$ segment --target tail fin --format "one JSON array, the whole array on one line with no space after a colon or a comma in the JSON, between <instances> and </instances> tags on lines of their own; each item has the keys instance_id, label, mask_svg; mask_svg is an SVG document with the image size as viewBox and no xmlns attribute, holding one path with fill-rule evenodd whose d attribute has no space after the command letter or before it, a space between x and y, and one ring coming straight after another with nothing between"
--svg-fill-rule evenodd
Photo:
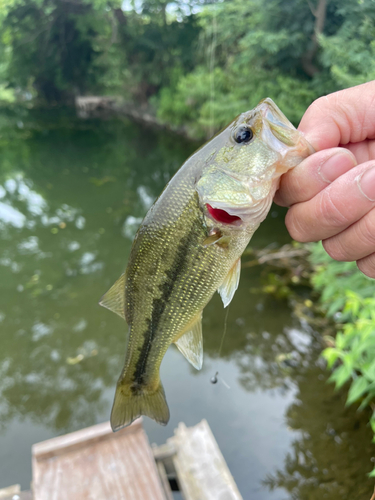
<instances>
[{"instance_id":1,"label":"tail fin","mask_svg":"<svg viewBox=\"0 0 375 500\"><path fill-rule=\"evenodd\" d=\"M169 420L169 409L167 404L163 387L160 381L156 390L150 390L147 386L139 389L137 394L133 394L129 385L119 382L117 385L114 402L111 414L111 425L114 432L132 423L137 418L143 415L147 416L153 419L157 422L163 425L167 424Z\"/></svg>"}]
</instances>

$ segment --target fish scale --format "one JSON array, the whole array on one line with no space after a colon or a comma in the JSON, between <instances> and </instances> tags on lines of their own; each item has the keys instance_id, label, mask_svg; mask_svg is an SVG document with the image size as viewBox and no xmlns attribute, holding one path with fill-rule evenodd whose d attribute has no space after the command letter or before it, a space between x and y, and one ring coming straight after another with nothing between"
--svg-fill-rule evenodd
<instances>
[{"instance_id":1,"label":"fish scale","mask_svg":"<svg viewBox=\"0 0 375 500\"><path fill-rule=\"evenodd\" d=\"M125 318L129 326L124 367L118 382L111 417L112 428L116 430L130 423L140 415L147 415L163 425L168 422L169 412L159 374L160 364L170 344L174 342L185 357L197 368L201 367L203 356L201 320L202 311L217 289L221 295L225 306L230 302L238 285L240 266L239 260L251 237L268 212L281 174L313 152L312 148L270 99L266 99L253 110L242 114L207 144L190 157L172 179L146 215L135 237L126 271L102 299L101 304ZM251 133L236 135L238 127L251 129ZM242 137L250 137L248 143L243 144Z\"/></svg>"}]
</instances>

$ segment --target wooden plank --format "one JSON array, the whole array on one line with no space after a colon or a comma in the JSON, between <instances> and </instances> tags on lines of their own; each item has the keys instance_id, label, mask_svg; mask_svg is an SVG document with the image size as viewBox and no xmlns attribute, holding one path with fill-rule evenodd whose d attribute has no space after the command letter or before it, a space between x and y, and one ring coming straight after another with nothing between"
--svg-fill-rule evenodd
<instances>
[{"instance_id":1,"label":"wooden plank","mask_svg":"<svg viewBox=\"0 0 375 500\"><path fill-rule=\"evenodd\" d=\"M86 429L37 444L33 446L33 478L34 500L165 500L163 490L153 457L152 452L140 419L130 426L114 434L110 429L109 423L101 424Z\"/></svg>"},{"instance_id":2,"label":"wooden plank","mask_svg":"<svg viewBox=\"0 0 375 500\"><path fill-rule=\"evenodd\" d=\"M1 497L0 496L1 500L33 500L33 496L31 491L22 491L17 493L16 493L6 497Z\"/></svg>"},{"instance_id":3,"label":"wooden plank","mask_svg":"<svg viewBox=\"0 0 375 500\"><path fill-rule=\"evenodd\" d=\"M33 445L32 450L33 456L39 460L46 459L78 449L84 446L91 445L100 441L105 440L115 439L118 437L118 433L113 433L109 422L106 422L68 434L47 440ZM140 418L131 425L120 431L122 437L127 433L136 432L142 429L142 422Z\"/></svg>"},{"instance_id":4,"label":"wooden plank","mask_svg":"<svg viewBox=\"0 0 375 500\"><path fill-rule=\"evenodd\" d=\"M167 443L158 446L154 444L152 445L152 449L155 460L163 460L170 457L175 454L177 450L176 449L175 445L169 440L168 439Z\"/></svg>"},{"instance_id":5,"label":"wooden plank","mask_svg":"<svg viewBox=\"0 0 375 500\"><path fill-rule=\"evenodd\" d=\"M11 500L33 500L33 495L31 491L21 491L21 493L19 495L19 499L14 499L14 498Z\"/></svg>"},{"instance_id":6,"label":"wooden plank","mask_svg":"<svg viewBox=\"0 0 375 500\"><path fill-rule=\"evenodd\" d=\"M2 500L12 496L16 494L20 493L21 489L19 484L17 484L4 488L0 489L0 499Z\"/></svg>"},{"instance_id":7,"label":"wooden plank","mask_svg":"<svg viewBox=\"0 0 375 500\"><path fill-rule=\"evenodd\" d=\"M193 427L187 428L184 423L180 423L173 439L177 452L173 459L179 482L185 500L243 500L206 420L202 420L200 423Z\"/></svg>"},{"instance_id":8,"label":"wooden plank","mask_svg":"<svg viewBox=\"0 0 375 500\"><path fill-rule=\"evenodd\" d=\"M167 476L166 471L164 465L162 461L157 461L156 463L160 479L163 487L164 495L166 500L173 500L173 497L169 482Z\"/></svg>"}]
</instances>

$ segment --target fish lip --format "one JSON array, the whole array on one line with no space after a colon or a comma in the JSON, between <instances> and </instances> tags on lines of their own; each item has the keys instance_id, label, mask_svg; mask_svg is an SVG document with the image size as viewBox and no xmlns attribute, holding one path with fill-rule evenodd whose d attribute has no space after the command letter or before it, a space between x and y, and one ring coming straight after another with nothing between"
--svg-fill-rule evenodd
<instances>
[{"instance_id":1,"label":"fish lip","mask_svg":"<svg viewBox=\"0 0 375 500\"><path fill-rule=\"evenodd\" d=\"M296 130L292 123L288 119L272 99L268 97L262 100L261 100L257 107L261 114L263 119L271 123L276 121L277 125L281 125L286 128L292 130ZM271 117L266 115L271 115ZM269 119L272 117L274 119Z\"/></svg>"},{"instance_id":2,"label":"fish lip","mask_svg":"<svg viewBox=\"0 0 375 500\"><path fill-rule=\"evenodd\" d=\"M258 111L261 115L263 124L262 133L262 137L265 142L269 144L272 149L283 157L289 152L293 151L298 154L303 149L309 152L301 157L306 158L309 154L313 154L315 151L309 142L305 139L304 134L297 130L271 98L266 98L261 101L257 107ZM283 138L283 134L279 132L283 129L289 133L287 136Z\"/></svg>"}]
</instances>

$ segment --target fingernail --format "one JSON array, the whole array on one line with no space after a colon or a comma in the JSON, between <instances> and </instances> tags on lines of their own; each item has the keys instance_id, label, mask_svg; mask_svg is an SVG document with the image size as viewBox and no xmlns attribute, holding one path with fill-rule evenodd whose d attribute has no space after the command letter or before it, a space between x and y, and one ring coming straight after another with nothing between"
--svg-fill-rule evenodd
<instances>
[{"instance_id":1,"label":"fingernail","mask_svg":"<svg viewBox=\"0 0 375 500\"><path fill-rule=\"evenodd\" d=\"M342 152L338 152L330 157L323 163L321 165L318 171L323 180L327 183L331 183L340 176L347 172L349 170L356 165L354 158L349 154Z\"/></svg>"},{"instance_id":2,"label":"fingernail","mask_svg":"<svg viewBox=\"0 0 375 500\"><path fill-rule=\"evenodd\" d=\"M371 201L375 201L375 165L366 170L357 178L357 182L360 190L365 197Z\"/></svg>"}]
</instances>

